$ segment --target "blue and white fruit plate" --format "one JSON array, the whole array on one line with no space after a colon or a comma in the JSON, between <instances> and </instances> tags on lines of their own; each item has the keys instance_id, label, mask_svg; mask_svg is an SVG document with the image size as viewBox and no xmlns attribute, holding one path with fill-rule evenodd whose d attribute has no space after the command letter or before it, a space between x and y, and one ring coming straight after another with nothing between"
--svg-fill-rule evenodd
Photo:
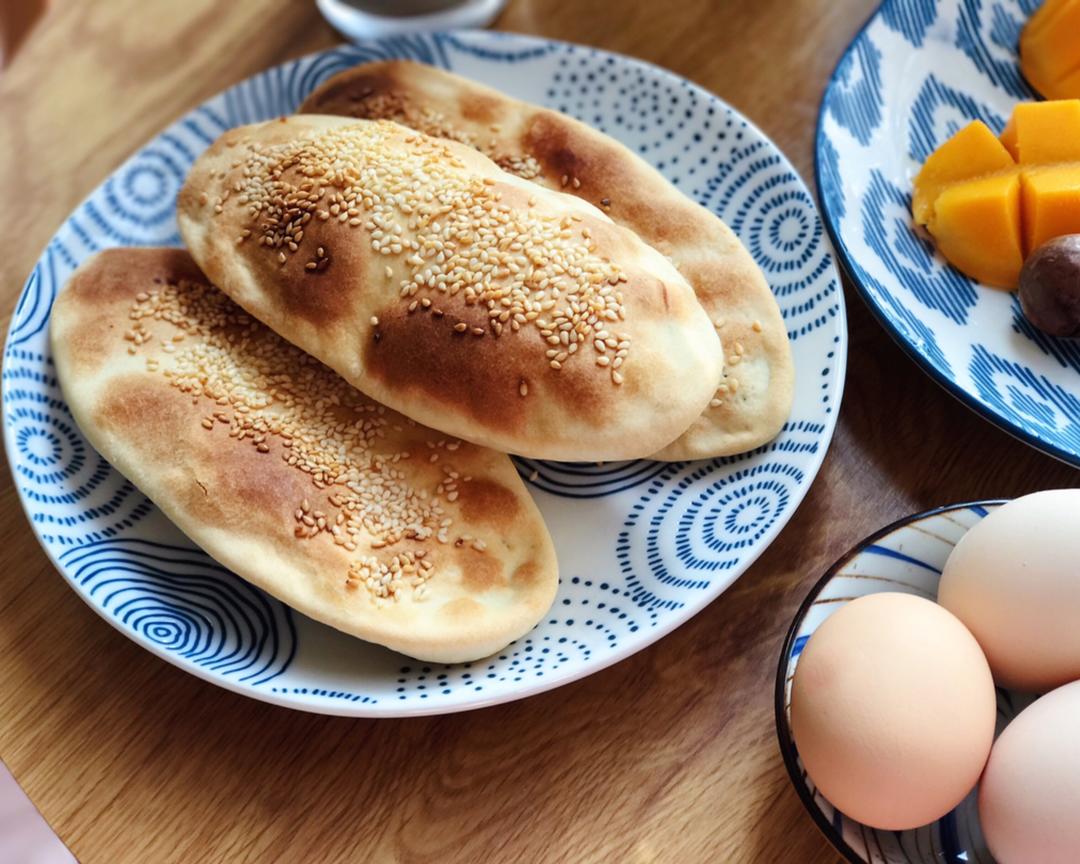
<instances>
[{"instance_id":1,"label":"blue and white fruit plate","mask_svg":"<svg viewBox=\"0 0 1080 864\"><path fill-rule=\"evenodd\" d=\"M950 552L968 530L1004 501L985 501L944 507L904 519L868 538L836 562L811 591L797 613L782 649L775 688L776 721L782 756L797 793L820 829L846 860L855 864L939 864L955 862L994 864L979 825L976 789L971 792L954 810L933 824L906 831L876 830L855 821L832 806L816 788L800 760L789 725L791 686L803 647L822 623L847 603L863 595L881 592L901 592L936 600L941 573ZM996 734L1036 697L998 688Z\"/></svg>"},{"instance_id":2,"label":"blue and white fruit plate","mask_svg":"<svg viewBox=\"0 0 1080 864\"><path fill-rule=\"evenodd\" d=\"M982 286L948 266L925 234L915 231L910 211L912 181L925 158L964 124L979 118L999 132L1018 101L1037 98L1020 75L1017 45L1021 28L1041 0L885 0L846 52L829 83L821 106L816 147L817 181L826 222L842 264L876 316L912 358L940 384L987 419L1034 447L1080 467L1080 340L1049 337L1027 323L1015 295Z\"/></svg>"},{"instance_id":3,"label":"blue and white fruit plate","mask_svg":"<svg viewBox=\"0 0 1080 864\"><path fill-rule=\"evenodd\" d=\"M788 161L760 131L719 99L671 73L624 57L552 41L484 32L398 37L331 50L268 70L205 102L138 151L73 213L49 244L22 291L7 340L3 378L4 438L14 478L34 530L52 560L77 593L112 625L165 660L219 685L276 704L331 714L386 717L456 711L521 698L590 674L647 646L694 615L743 573L789 520L819 469L834 428L846 368L846 322L838 274L814 201ZM620 139L658 167L680 189L723 217L741 237L765 272L784 312L799 379L793 413L776 441L744 456L691 463L620 462L599 466L519 461L556 543L562 580L552 610L532 632L487 660L455 665L424 664L349 637L305 618L216 565L169 523L149 501L90 448L70 417L51 364L47 337L51 302L73 269L98 248L125 245L180 245L175 218L175 196L196 156L225 129L290 113L322 80L359 62L401 56L445 67L523 98L561 109Z\"/></svg>"}]
</instances>

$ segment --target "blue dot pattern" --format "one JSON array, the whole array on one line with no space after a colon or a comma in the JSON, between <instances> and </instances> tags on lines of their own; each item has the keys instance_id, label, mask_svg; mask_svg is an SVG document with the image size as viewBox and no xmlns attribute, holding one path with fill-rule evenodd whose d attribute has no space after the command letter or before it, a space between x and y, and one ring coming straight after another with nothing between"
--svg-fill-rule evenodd
<instances>
[{"instance_id":1,"label":"blue dot pattern","mask_svg":"<svg viewBox=\"0 0 1080 864\"><path fill-rule=\"evenodd\" d=\"M6 446L23 502L39 538L76 591L119 629L176 665L258 698L327 713L380 716L455 710L511 699L587 674L658 639L718 595L751 563L795 510L819 466L832 433L844 374L846 331L842 298L828 240L810 194L786 160L755 127L714 96L656 67L578 46L493 32L403 38L335 49L268 70L196 108L130 158L72 214L46 248L23 288L8 337L3 376ZM401 56L450 68L530 100L557 107L615 136L662 170L682 191L726 219L750 249L776 293L791 337L800 383L792 418L776 440L747 455L696 463L623 462L598 465L515 460L551 528L560 557L561 584L552 610L534 630L490 659L461 664L423 664L345 636L294 612L217 565L173 527L153 505L90 447L69 414L50 362L47 332L52 299L76 266L98 249L120 245L176 245L175 196L193 159L226 128L291 112L322 80L359 62Z\"/></svg>"},{"instance_id":2,"label":"blue dot pattern","mask_svg":"<svg viewBox=\"0 0 1080 864\"><path fill-rule=\"evenodd\" d=\"M929 374L982 415L1032 445L1080 466L1080 405L1080 360L1074 340L1055 339L1029 326L1011 295L980 286L950 267L936 251L930 238L913 224L910 211L911 178L932 151L970 121L980 119L999 132L1017 100L1034 98L1019 72L1017 42L1022 25L1039 3L1035 0L887 0L848 49L828 87L822 103L817 140L817 177L827 229L853 282L884 326Z\"/></svg>"}]
</instances>

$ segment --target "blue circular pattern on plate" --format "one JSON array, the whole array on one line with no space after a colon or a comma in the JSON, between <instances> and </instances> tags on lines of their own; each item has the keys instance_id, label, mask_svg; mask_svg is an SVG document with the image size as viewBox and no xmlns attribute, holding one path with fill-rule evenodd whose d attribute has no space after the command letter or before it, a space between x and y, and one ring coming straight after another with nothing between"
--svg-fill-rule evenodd
<instances>
[{"instance_id":1,"label":"blue circular pattern on plate","mask_svg":"<svg viewBox=\"0 0 1080 864\"><path fill-rule=\"evenodd\" d=\"M615 494L639 485L663 472L668 467L666 463L647 460L635 460L606 463L570 463L528 459L521 457L514 457L519 473L535 487L554 494L570 498L594 498Z\"/></svg>"},{"instance_id":2,"label":"blue circular pattern on plate","mask_svg":"<svg viewBox=\"0 0 1080 864\"><path fill-rule=\"evenodd\" d=\"M472 32L404 37L331 50L268 70L200 105L136 153L74 212L50 242L23 289L8 335L3 378L5 441L21 498L44 548L80 595L118 628L160 657L225 687L275 703L328 713L385 717L451 711L518 698L591 673L646 646L704 607L748 567L791 516L819 467L832 433L844 375L846 327L838 276L813 199L788 162L758 130L713 95L654 66L588 48L509 34ZM179 244L174 215L175 195L192 160L226 128L291 112L322 80L359 62L400 56L449 68L528 100L560 108L615 136L658 167L677 187L726 219L752 251L777 295L791 337L800 383L791 419L776 440L750 454L698 463L627 462L585 465L516 459L557 541L562 576L551 613L530 633L492 658L465 664L423 664L343 635L299 615L216 565L184 537L86 443L69 415L48 358L47 326L52 299L76 266L96 250L117 245Z\"/></svg>"},{"instance_id":3,"label":"blue circular pattern on plate","mask_svg":"<svg viewBox=\"0 0 1080 864\"><path fill-rule=\"evenodd\" d=\"M1080 351L1075 340L1057 339L1038 332L1022 319L1013 296L980 286L946 264L927 237L914 229L910 212L911 181L928 154L965 124L977 118L999 131L1018 100L1035 98L1019 73L1017 47L1020 30L1039 0L886 0L847 50L826 90L820 112L816 150L816 173L826 224L846 270L876 316L899 343L938 383L992 422L1030 444L1080 467Z\"/></svg>"},{"instance_id":4,"label":"blue circular pattern on plate","mask_svg":"<svg viewBox=\"0 0 1080 864\"><path fill-rule=\"evenodd\" d=\"M117 538L89 542L63 552L58 559L68 575L102 611L113 616L122 627L142 635L161 649L211 672L257 686L275 679L290 665L295 649L295 632L291 610L193 550L134 538Z\"/></svg>"}]
</instances>

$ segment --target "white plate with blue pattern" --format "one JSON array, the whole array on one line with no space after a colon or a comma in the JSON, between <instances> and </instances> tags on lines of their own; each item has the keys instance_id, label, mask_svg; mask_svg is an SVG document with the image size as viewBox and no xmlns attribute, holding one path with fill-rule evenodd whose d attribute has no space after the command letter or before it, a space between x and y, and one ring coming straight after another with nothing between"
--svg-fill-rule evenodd
<instances>
[{"instance_id":1,"label":"white plate with blue pattern","mask_svg":"<svg viewBox=\"0 0 1080 864\"><path fill-rule=\"evenodd\" d=\"M825 219L842 264L878 318L899 343L935 380L987 419L1035 447L1080 467L1080 340L1052 338L1035 329L1024 318L1015 295L982 287L947 265L928 240L914 230L909 208L912 179L931 151L972 119L981 119L998 132L1018 101L1036 98L1020 74L1017 51L1020 29L1041 0L886 0L847 50L834 74L822 102L816 146L817 181Z\"/></svg>"},{"instance_id":2,"label":"white plate with blue pattern","mask_svg":"<svg viewBox=\"0 0 1080 864\"><path fill-rule=\"evenodd\" d=\"M818 471L834 428L846 365L846 323L837 270L813 199L786 159L756 128L713 95L656 67L600 51L523 36L471 32L374 41L317 54L261 73L199 106L145 146L114 173L69 217L48 246L23 289L8 336L3 381L5 443L14 478L34 530L52 560L82 598L113 625L152 652L204 679L256 698L309 711L358 716L397 716L455 711L516 699L580 678L640 650L691 617L732 583L762 552L792 515ZM532 632L488 660L456 665L423 664L351 638L303 617L219 567L195 547L85 442L68 413L48 356L47 333L51 301L75 266L98 248L122 245L178 245L174 197L197 154L227 128L291 112L319 82L357 62L401 56L449 68L512 94L566 111L616 136L659 167L678 187L724 217L754 253L783 307L800 381L791 418L776 441L744 456L692 463L622 462L596 466L519 461L556 542L562 581L552 610Z\"/></svg>"},{"instance_id":3,"label":"white plate with blue pattern","mask_svg":"<svg viewBox=\"0 0 1080 864\"><path fill-rule=\"evenodd\" d=\"M796 615L781 652L775 691L777 729L782 755L797 792L817 825L847 861L857 864L935 864L958 862L994 864L979 825L976 789L955 808L935 823L912 830L888 831L869 828L838 811L818 791L802 765L789 726L791 684L803 649L817 628L847 602L863 595L887 591L909 593L935 601L943 565L960 537L1003 501L986 501L947 506L909 517L879 531L841 558L813 588ZM997 688L997 735L1035 696Z\"/></svg>"}]
</instances>

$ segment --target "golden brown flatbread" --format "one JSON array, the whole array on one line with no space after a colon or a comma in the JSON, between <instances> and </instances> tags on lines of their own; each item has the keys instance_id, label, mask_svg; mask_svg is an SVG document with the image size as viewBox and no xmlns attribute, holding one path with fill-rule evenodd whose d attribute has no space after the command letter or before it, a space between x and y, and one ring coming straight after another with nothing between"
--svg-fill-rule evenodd
<instances>
[{"instance_id":1,"label":"golden brown flatbread","mask_svg":"<svg viewBox=\"0 0 1080 864\"><path fill-rule=\"evenodd\" d=\"M194 258L217 286L273 330L330 366L369 396L433 428L503 451L539 458L585 461L644 457L672 442L701 413L715 394L724 364L720 340L689 285L665 257L582 199L549 190L504 172L472 147L420 134L395 123L307 115L227 131L195 162L177 202L180 230Z\"/></svg>"},{"instance_id":2,"label":"golden brown flatbread","mask_svg":"<svg viewBox=\"0 0 1080 864\"><path fill-rule=\"evenodd\" d=\"M361 65L332 77L312 93L298 109L302 113L392 120L431 135L461 142L482 151L504 169L545 187L580 196L669 257L691 286L717 328L727 355L724 378L707 409L679 439L656 454L661 459L689 459L731 454L751 449L774 437L790 413L794 389L794 373L786 329L767 282L746 249L720 219L679 192L641 158L610 137L560 113L511 98L495 90L434 67L407 61L386 61Z\"/></svg>"},{"instance_id":3,"label":"golden brown flatbread","mask_svg":"<svg viewBox=\"0 0 1080 864\"><path fill-rule=\"evenodd\" d=\"M528 631L549 608L557 587L557 566L550 536L508 457L427 429L368 399L310 356L273 334L207 282L187 253L176 249L117 249L100 253L78 269L52 307L51 338L57 373L70 409L88 440L195 542L229 569L303 613L350 634L429 661L454 662L487 656Z\"/></svg>"}]
</instances>

